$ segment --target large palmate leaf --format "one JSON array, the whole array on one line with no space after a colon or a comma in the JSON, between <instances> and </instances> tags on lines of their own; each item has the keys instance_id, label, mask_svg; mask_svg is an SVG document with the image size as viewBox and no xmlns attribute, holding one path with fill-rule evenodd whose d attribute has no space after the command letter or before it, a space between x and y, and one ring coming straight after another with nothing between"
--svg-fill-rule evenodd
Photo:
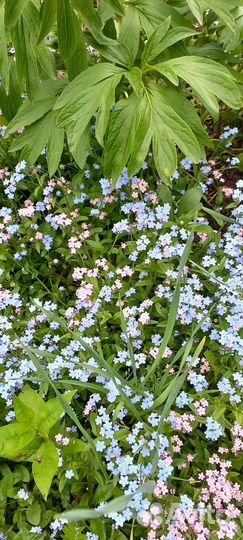
<instances>
[{"instance_id":1,"label":"large palmate leaf","mask_svg":"<svg viewBox=\"0 0 243 540\"><path fill-rule=\"evenodd\" d=\"M241 105L241 100L240 93L229 71L224 67L215 61L195 56L187 56L172 59L155 65L152 67L170 79L170 74L183 79L193 88L207 108L212 114L217 115L219 108L216 97L220 99L230 107L238 109Z\"/></svg>"},{"instance_id":2,"label":"large palmate leaf","mask_svg":"<svg viewBox=\"0 0 243 540\"><path fill-rule=\"evenodd\" d=\"M167 17L171 16L171 23L173 27L184 27L192 29L192 27L186 18L183 16L173 7L160 0L136 0L134 4L139 13L140 24L148 38L149 38L159 24L164 21Z\"/></svg>"},{"instance_id":3,"label":"large palmate leaf","mask_svg":"<svg viewBox=\"0 0 243 540\"><path fill-rule=\"evenodd\" d=\"M174 148L174 142L177 144L184 154L191 158L195 162L199 162L203 157L203 151L195 134L190 126L190 119L182 118L176 111L172 102L167 102L166 96L157 85L149 84L149 90L151 99L152 113L153 144L155 163L161 177L170 177L175 170L176 166L176 154Z\"/></svg>"}]
</instances>

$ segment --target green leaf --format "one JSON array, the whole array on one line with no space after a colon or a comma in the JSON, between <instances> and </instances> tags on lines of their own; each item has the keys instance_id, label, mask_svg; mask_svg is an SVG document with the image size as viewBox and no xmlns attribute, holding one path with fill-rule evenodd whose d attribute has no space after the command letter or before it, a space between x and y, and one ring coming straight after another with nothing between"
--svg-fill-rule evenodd
<instances>
[{"instance_id":1,"label":"green leaf","mask_svg":"<svg viewBox=\"0 0 243 540\"><path fill-rule=\"evenodd\" d=\"M58 167L61 157L63 149L64 141L64 129L57 126L57 114L53 118L53 122L51 128L49 139L47 145L47 156L48 170L50 177L55 173Z\"/></svg>"},{"instance_id":2,"label":"green leaf","mask_svg":"<svg viewBox=\"0 0 243 540\"><path fill-rule=\"evenodd\" d=\"M43 0L43 2L41 6L41 25L38 38L37 44L41 42L50 31L52 28L55 22L57 10L57 0Z\"/></svg>"},{"instance_id":3,"label":"green leaf","mask_svg":"<svg viewBox=\"0 0 243 540\"><path fill-rule=\"evenodd\" d=\"M38 488L45 500L47 500L48 493L51 486L52 481L58 469L59 457L57 449L52 441L44 442L36 453L34 457L35 461L33 463L32 467L33 477L36 484Z\"/></svg>"},{"instance_id":4,"label":"green leaf","mask_svg":"<svg viewBox=\"0 0 243 540\"><path fill-rule=\"evenodd\" d=\"M139 105L138 114L139 112L139 117L134 138L134 142L129 161L128 166L128 173L130 177L131 177L139 171L143 164L147 156L151 140L152 135L151 124L151 109L148 100L147 95L144 95L141 99Z\"/></svg>"},{"instance_id":5,"label":"green leaf","mask_svg":"<svg viewBox=\"0 0 243 540\"><path fill-rule=\"evenodd\" d=\"M198 210L199 207L200 209L200 202L203 194L201 189L197 187L194 187L185 192L179 203L178 210L178 216L192 212Z\"/></svg>"},{"instance_id":6,"label":"green leaf","mask_svg":"<svg viewBox=\"0 0 243 540\"><path fill-rule=\"evenodd\" d=\"M58 79L54 81L50 80L43 81L39 88L33 101L25 100L19 109L15 117L9 123L7 129L7 135L8 135L27 125L32 124L43 116L52 108L56 101L57 96L66 84L66 82L62 79Z\"/></svg>"},{"instance_id":7,"label":"green leaf","mask_svg":"<svg viewBox=\"0 0 243 540\"><path fill-rule=\"evenodd\" d=\"M240 93L229 71L223 66L213 60L195 56L188 56L184 57L174 58L163 63L156 65L156 69L163 71L163 67L168 67L174 71L176 75L182 78L195 90L207 107L210 112L217 113L218 111L218 106L214 96L218 97L230 107L238 109L241 105L241 100Z\"/></svg>"},{"instance_id":8,"label":"green leaf","mask_svg":"<svg viewBox=\"0 0 243 540\"><path fill-rule=\"evenodd\" d=\"M158 354L155 360L149 369L144 382L149 379L156 369L159 364L171 337L175 324L179 305L180 297L180 282L183 271L190 254L194 235L190 233L180 260L175 290L172 301L170 306L165 330L161 345L160 346Z\"/></svg>"},{"instance_id":9,"label":"green leaf","mask_svg":"<svg viewBox=\"0 0 243 540\"><path fill-rule=\"evenodd\" d=\"M101 20L96 9L94 8L94 4L92 0L74 0L74 4L77 9L80 13L85 23L93 34L96 37L98 33L99 35L99 30L101 27Z\"/></svg>"},{"instance_id":10,"label":"green leaf","mask_svg":"<svg viewBox=\"0 0 243 540\"><path fill-rule=\"evenodd\" d=\"M176 170L177 162L177 156L176 147L173 141L173 138L169 136L164 129L163 123L158 115L154 113L153 118L153 152L155 164L157 170L161 178L166 183L170 183L169 179Z\"/></svg>"},{"instance_id":11,"label":"green leaf","mask_svg":"<svg viewBox=\"0 0 243 540\"><path fill-rule=\"evenodd\" d=\"M90 522L90 526L91 532L95 534L99 539L100 540L106 540L106 532L104 520L100 519L96 519L98 520L91 519Z\"/></svg>"},{"instance_id":12,"label":"green leaf","mask_svg":"<svg viewBox=\"0 0 243 540\"><path fill-rule=\"evenodd\" d=\"M149 89L151 96L153 111L153 118L158 118L161 123L161 131L164 132L164 136L170 142L171 140L175 141L184 154L188 156L194 162L199 162L202 157L202 151L197 139L190 127L190 119L188 119L188 123L181 118L174 109L167 104L166 101L161 99L160 88L153 84L149 84Z\"/></svg>"},{"instance_id":13,"label":"green leaf","mask_svg":"<svg viewBox=\"0 0 243 540\"><path fill-rule=\"evenodd\" d=\"M64 411L63 407L58 399L59 398L54 398L47 401L44 406L41 410L38 419L38 431L42 434L46 436L54 425L57 422ZM63 394L63 399L68 403L70 403L76 392L76 390Z\"/></svg>"},{"instance_id":14,"label":"green leaf","mask_svg":"<svg viewBox=\"0 0 243 540\"><path fill-rule=\"evenodd\" d=\"M30 524L35 525L39 525L40 521L41 513L41 508L38 502L36 501L34 501L31 506L29 506L26 512L27 519Z\"/></svg>"},{"instance_id":15,"label":"green leaf","mask_svg":"<svg viewBox=\"0 0 243 540\"><path fill-rule=\"evenodd\" d=\"M58 99L55 105L54 109L59 109L68 106L72 103L74 107L77 101L82 98L86 96L90 89L95 86L102 81L104 81L110 77L124 72L122 69L109 63L100 63L102 64L97 64L88 68L77 76L64 90Z\"/></svg>"},{"instance_id":16,"label":"green leaf","mask_svg":"<svg viewBox=\"0 0 243 540\"><path fill-rule=\"evenodd\" d=\"M124 14L124 7L121 1L119 0L104 0L104 3L111 7L113 9L114 13L116 13L121 16L125 15Z\"/></svg>"},{"instance_id":17,"label":"green leaf","mask_svg":"<svg viewBox=\"0 0 243 540\"><path fill-rule=\"evenodd\" d=\"M125 509L131 500L134 495L134 493L129 495L125 495L116 498L109 502L105 504L98 510L86 508L83 508L75 510L71 510L63 513L61 516L69 521L88 520L86 519L98 518L103 515L114 512L120 512ZM149 493L153 491L155 485L153 481L148 481L143 484L139 487L135 493Z\"/></svg>"},{"instance_id":18,"label":"green leaf","mask_svg":"<svg viewBox=\"0 0 243 540\"><path fill-rule=\"evenodd\" d=\"M29 0L5 0L5 22L6 26L14 26L17 22L20 17L23 10Z\"/></svg>"},{"instance_id":19,"label":"green leaf","mask_svg":"<svg viewBox=\"0 0 243 540\"><path fill-rule=\"evenodd\" d=\"M72 53L68 50L68 54L67 54L65 59L68 71L69 80L73 80L78 74L88 68L88 57L87 53L85 40L80 21L77 16L73 10L72 19L73 31L76 36L76 44L74 49Z\"/></svg>"},{"instance_id":20,"label":"green leaf","mask_svg":"<svg viewBox=\"0 0 243 540\"><path fill-rule=\"evenodd\" d=\"M44 406L45 404L44 400L41 397L39 393L38 393L34 390L27 384L26 384L24 388L20 394L19 393L18 399L22 401L24 405L31 409L35 414L35 415L37 419L39 413Z\"/></svg>"},{"instance_id":21,"label":"green leaf","mask_svg":"<svg viewBox=\"0 0 243 540\"><path fill-rule=\"evenodd\" d=\"M34 439L36 432L32 426L21 423L12 423L14 424L7 425L0 428L0 456L7 459L11 460L15 460L19 455L28 445Z\"/></svg>"},{"instance_id":22,"label":"green leaf","mask_svg":"<svg viewBox=\"0 0 243 540\"><path fill-rule=\"evenodd\" d=\"M222 2L222 0L204 0L207 7L214 11L219 18L220 19L226 24L233 33L235 30L235 22L234 18L230 12L228 8L228 2Z\"/></svg>"},{"instance_id":23,"label":"green leaf","mask_svg":"<svg viewBox=\"0 0 243 540\"><path fill-rule=\"evenodd\" d=\"M177 114L187 123L189 123L190 127L197 139L202 149L205 147L203 146L213 147L212 141L203 126L195 108L190 100L179 90L171 88L163 87L159 88L160 95L160 99L174 109Z\"/></svg>"},{"instance_id":24,"label":"green leaf","mask_svg":"<svg viewBox=\"0 0 243 540\"><path fill-rule=\"evenodd\" d=\"M90 131L88 126L83 133L82 128L82 122L78 121L68 125L66 129L69 149L74 159L78 165L81 169L83 168L87 158L90 145Z\"/></svg>"},{"instance_id":25,"label":"green leaf","mask_svg":"<svg viewBox=\"0 0 243 540\"><path fill-rule=\"evenodd\" d=\"M34 416L34 411L23 402L18 396L14 395L13 401L14 405L14 408L16 416L17 421L23 424L27 423L28 425L32 425L35 414Z\"/></svg>"},{"instance_id":26,"label":"green leaf","mask_svg":"<svg viewBox=\"0 0 243 540\"><path fill-rule=\"evenodd\" d=\"M184 27L178 27L168 30L167 32L163 38L161 40L157 47L157 51L154 52L158 54L153 54L153 58L157 56L163 52L164 50L178 42L187 38L197 33L197 31L195 30L187 29ZM150 58L149 62L152 58Z\"/></svg>"},{"instance_id":27,"label":"green leaf","mask_svg":"<svg viewBox=\"0 0 243 540\"><path fill-rule=\"evenodd\" d=\"M119 101L111 115L109 126L108 135L105 144L105 156L104 160L105 174L115 182L119 177L129 158L134 142L135 129L137 121L137 98L133 95L126 99Z\"/></svg>"},{"instance_id":28,"label":"green leaf","mask_svg":"<svg viewBox=\"0 0 243 540\"><path fill-rule=\"evenodd\" d=\"M4 88L5 88L7 95L9 91L9 63L8 58L7 43L4 24L4 9L2 5L0 5L0 72L2 79Z\"/></svg>"},{"instance_id":29,"label":"green leaf","mask_svg":"<svg viewBox=\"0 0 243 540\"><path fill-rule=\"evenodd\" d=\"M171 22L171 17L169 16L159 25L149 38L144 48L141 59L143 65L150 62L151 60L160 54L161 50L160 49L160 45L170 26Z\"/></svg>"},{"instance_id":30,"label":"green leaf","mask_svg":"<svg viewBox=\"0 0 243 540\"><path fill-rule=\"evenodd\" d=\"M200 0L186 0L189 7L195 17L202 26L203 23L203 13L202 4Z\"/></svg>"},{"instance_id":31,"label":"green leaf","mask_svg":"<svg viewBox=\"0 0 243 540\"><path fill-rule=\"evenodd\" d=\"M139 17L137 9L131 4L125 5L125 11L121 22L119 26L119 33L118 37L121 42L127 46L131 54L133 62L135 61L139 47L140 31Z\"/></svg>"},{"instance_id":32,"label":"green leaf","mask_svg":"<svg viewBox=\"0 0 243 540\"><path fill-rule=\"evenodd\" d=\"M97 116L96 120L95 131L96 137L99 143L103 146L103 140L107 127L109 119L111 108L115 101L115 91L118 84L121 78L122 74L114 76L110 79L107 82L102 95L101 94L101 98Z\"/></svg>"},{"instance_id":33,"label":"green leaf","mask_svg":"<svg viewBox=\"0 0 243 540\"><path fill-rule=\"evenodd\" d=\"M127 80L128 80L136 95L139 96L144 92L144 85L142 79L142 72L138 67L134 67L130 70L125 72L124 74Z\"/></svg>"},{"instance_id":34,"label":"green leaf","mask_svg":"<svg viewBox=\"0 0 243 540\"><path fill-rule=\"evenodd\" d=\"M13 118L21 104L22 104L22 100L20 88L18 79L16 66L14 62L10 67L9 89L9 93L7 96L6 89L2 86L0 86L0 106L5 117L9 122Z\"/></svg>"},{"instance_id":35,"label":"green leaf","mask_svg":"<svg viewBox=\"0 0 243 540\"><path fill-rule=\"evenodd\" d=\"M26 83L27 92L30 99L33 99L37 89L39 81L39 77L37 63L37 59L32 46L32 36L33 30L23 16L22 14L16 26L12 30L12 38L14 47L16 51L16 64L20 83L22 90L24 86L25 81Z\"/></svg>"},{"instance_id":36,"label":"green leaf","mask_svg":"<svg viewBox=\"0 0 243 540\"><path fill-rule=\"evenodd\" d=\"M27 161L30 166L34 164L41 153L44 149L49 139L51 132L55 115L56 114L52 111L45 115L42 119L36 122L30 127L26 128L25 132L19 136L10 148L11 153L24 147L23 158Z\"/></svg>"},{"instance_id":37,"label":"green leaf","mask_svg":"<svg viewBox=\"0 0 243 540\"><path fill-rule=\"evenodd\" d=\"M58 0L57 9L57 21L58 43L62 55L65 58L71 56L74 51L76 47L77 39L76 32L76 28L74 22L74 12L71 6L70 0Z\"/></svg>"}]
</instances>

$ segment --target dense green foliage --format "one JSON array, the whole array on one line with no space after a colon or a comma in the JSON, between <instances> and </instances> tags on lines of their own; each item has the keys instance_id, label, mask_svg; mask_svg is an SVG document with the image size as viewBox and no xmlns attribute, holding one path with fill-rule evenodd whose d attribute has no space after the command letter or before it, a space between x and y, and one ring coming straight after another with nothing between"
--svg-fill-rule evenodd
<instances>
[{"instance_id":1,"label":"dense green foliage","mask_svg":"<svg viewBox=\"0 0 243 540\"><path fill-rule=\"evenodd\" d=\"M136 174L146 158L151 144L156 168L161 178L168 182L176 167L176 144L195 164L205 157L204 146L210 146L210 141L197 114L195 106L198 102L215 118L218 114L218 98L232 108L239 108L241 103L240 93L237 87L237 72L231 68L240 61L243 17L241 0L198 2L198 0L167 2L162 0L114 1L102 0L96 10L91 0L51 0L42 1L5 0L0 11L2 34L0 69L2 76L1 105L7 120L12 119L6 133L10 134L25 126L25 133L14 142L12 150L23 150L22 156L31 166L47 144L48 150L48 168L50 176L55 173L62 154L65 133L70 151L79 166L83 168L90 145L88 125L96 114L95 135L98 142L104 149L104 174L115 182L127 164L130 176ZM57 69L67 69L68 79L56 80ZM16 55L16 64L8 57L9 40ZM26 90L29 100L20 107L21 95Z\"/></svg>"}]
</instances>

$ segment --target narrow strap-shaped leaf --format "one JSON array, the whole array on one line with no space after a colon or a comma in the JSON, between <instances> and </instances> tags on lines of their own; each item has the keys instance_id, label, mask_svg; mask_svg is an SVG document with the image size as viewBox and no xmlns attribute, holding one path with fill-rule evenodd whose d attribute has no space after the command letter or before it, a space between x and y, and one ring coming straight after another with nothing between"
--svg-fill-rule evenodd
<instances>
[{"instance_id":1,"label":"narrow strap-shaped leaf","mask_svg":"<svg viewBox=\"0 0 243 540\"><path fill-rule=\"evenodd\" d=\"M52 29L56 19L57 9L57 0L43 0L43 2L41 6L41 25L40 29L37 43L40 43L50 31Z\"/></svg>"},{"instance_id":2,"label":"narrow strap-shaped leaf","mask_svg":"<svg viewBox=\"0 0 243 540\"><path fill-rule=\"evenodd\" d=\"M9 64L8 57L7 44L4 23L4 9L2 5L0 5L0 73L2 78L2 82L6 92L8 95L9 89Z\"/></svg>"},{"instance_id":3,"label":"narrow strap-shaped leaf","mask_svg":"<svg viewBox=\"0 0 243 540\"><path fill-rule=\"evenodd\" d=\"M182 255L179 264L178 273L175 290L169 311L168 316L167 322L164 334L160 348L157 356L155 360L149 370L145 378L145 381L148 380L157 368L159 364L171 337L175 324L179 305L180 297L180 284L181 276L185 266L190 254L194 235L191 232L188 238Z\"/></svg>"},{"instance_id":4,"label":"narrow strap-shaped leaf","mask_svg":"<svg viewBox=\"0 0 243 540\"><path fill-rule=\"evenodd\" d=\"M17 22L25 6L28 2L30 0L5 0L5 22L6 26L14 26Z\"/></svg>"}]
</instances>

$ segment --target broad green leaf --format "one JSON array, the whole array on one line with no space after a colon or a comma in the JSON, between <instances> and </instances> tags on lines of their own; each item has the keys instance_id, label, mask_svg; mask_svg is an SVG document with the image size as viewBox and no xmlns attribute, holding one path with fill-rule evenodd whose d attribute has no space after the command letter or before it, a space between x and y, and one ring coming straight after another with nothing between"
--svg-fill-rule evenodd
<instances>
[{"instance_id":1,"label":"broad green leaf","mask_svg":"<svg viewBox=\"0 0 243 540\"><path fill-rule=\"evenodd\" d=\"M100 103L96 120L95 131L96 137L99 143L103 146L103 140L107 127L109 119L111 109L115 101L115 93L116 87L120 81L122 74L118 74L109 79L107 82L101 97Z\"/></svg>"},{"instance_id":2,"label":"broad green leaf","mask_svg":"<svg viewBox=\"0 0 243 540\"><path fill-rule=\"evenodd\" d=\"M104 520L102 519L92 520L91 518L90 522L90 526L91 532L97 535L99 539L100 540L106 540L106 532Z\"/></svg>"},{"instance_id":3,"label":"broad green leaf","mask_svg":"<svg viewBox=\"0 0 243 540\"><path fill-rule=\"evenodd\" d=\"M24 133L19 136L10 148L11 153L24 147L23 154L23 158L27 161L29 165L33 165L36 161L39 156L46 146L50 136L53 124L55 113L52 111L45 115L42 119L36 122L31 126L27 128Z\"/></svg>"},{"instance_id":4,"label":"broad green leaf","mask_svg":"<svg viewBox=\"0 0 243 540\"><path fill-rule=\"evenodd\" d=\"M9 91L9 64L7 47L7 43L4 24L4 10L3 5L0 5L0 72L2 79L4 88L5 88L7 95Z\"/></svg>"},{"instance_id":5,"label":"broad green leaf","mask_svg":"<svg viewBox=\"0 0 243 540\"><path fill-rule=\"evenodd\" d=\"M186 56L172 59L163 63L155 65L158 68L168 67L174 71L176 75L184 79L192 87L208 106L208 109L211 113L212 109L216 114L218 110L217 101L215 109L215 95L233 109L241 107L241 100L240 93L229 71L223 66L213 60L202 58L195 56Z\"/></svg>"},{"instance_id":6,"label":"broad green leaf","mask_svg":"<svg viewBox=\"0 0 243 540\"><path fill-rule=\"evenodd\" d=\"M201 0L186 0L189 7L191 11L195 17L202 26L203 23L203 11L202 4Z\"/></svg>"},{"instance_id":7,"label":"broad green leaf","mask_svg":"<svg viewBox=\"0 0 243 540\"><path fill-rule=\"evenodd\" d=\"M40 43L50 31L52 28L55 22L57 10L57 0L43 0L43 2L41 6L41 25L40 29L37 43Z\"/></svg>"},{"instance_id":8,"label":"broad green leaf","mask_svg":"<svg viewBox=\"0 0 243 540\"><path fill-rule=\"evenodd\" d=\"M67 67L69 79L70 81L74 79L78 74L88 68L88 59L84 34L81 27L80 21L77 16L73 10L72 20L73 30L76 35L76 44L74 49L72 53L68 52L68 53L65 59Z\"/></svg>"},{"instance_id":9,"label":"broad green leaf","mask_svg":"<svg viewBox=\"0 0 243 540\"><path fill-rule=\"evenodd\" d=\"M38 502L36 501L34 501L28 508L26 512L27 519L29 523L36 526L37 524L38 526L40 522L41 512L41 508Z\"/></svg>"},{"instance_id":10,"label":"broad green leaf","mask_svg":"<svg viewBox=\"0 0 243 540\"><path fill-rule=\"evenodd\" d=\"M86 95L91 87L102 81L107 79L115 75L123 72L122 69L109 63L100 63L102 64L97 64L88 68L77 76L67 87L62 93L58 99L55 105L54 109L59 109L63 107L73 101L75 102L78 98Z\"/></svg>"},{"instance_id":11,"label":"broad green leaf","mask_svg":"<svg viewBox=\"0 0 243 540\"><path fill-rule=\"evenodd\" d=\"M37 59L38 68L39 74L39 78L43 80L44 80L50 77L54 80L55 80L56 73L56 69L55 62L53 55L49 48L43 43L38 44L40 45L34 45L33 43L33 49Z\"/></svg>"},{"instance_id":12,"label":"broad green leaf","mask_svg":"<svg viewBox=\"0 0 243 540\"><path fill-rule=\"evenodd\" d=\"M122 20L119 26L119 33L118 37L120 41L126 45L130 51L134 63L136 58L139 46L140 32L139 15L137 9L131 4L126 4L124 14Z\"/></svg>"},{"instance_id":13,"label":"broad green leaf","mask_svg":"<svg viewBox=\"0 0 243 540\"><path fill-rule=\"evenodd\" d=\"M212 141L203 126L195 108L190 100L180 91L176 89L159 86L160 99L174 109L177 114L187 123L189 123L190 127L197 139L202 148L205 146L213 147Z\"/></svg>"},{"instance_id":14,"label":"broad green leaf","mask_svg":"<svg viewBox=\"0 0 243 540\"><path fill-rule=\"evenodd\" d=\"M157 47L154 51L155 53L148 61L152 60L154 58L160 54L166 49L171 46L180 41L186 39L186 38L196 34L198 32L195 30L187 29L184 27L175 27L177 28L172 28L166 32L164 36L161 40Z\"/></svg>"},{"instance_id":15,"label":"broad green leaf","mask_svg":"<svg viewBox=\"0 0 243 540\"><path fill-rule=\"evenodd\" d=\"M11 460L15 460L24 450L34 438L36 433L34 428L30 425L26 425L26 423L20 423L14 422L13 424L7 425L0 428L0 457L5 458Z\"/></svg>"},{"instance_id":16,"label":"broad green leaf","mask_svg":"<svg viewBox=\"0 0 243 540\"><path fill-rule=\"evenodd\" d=\"M105 145L105 152L104 165L107 178L111 178L114 182L118 179L126 164L133 148L135 131L137 120L137 98L133 95L127 99L119 101L111 115L110 120L108 133Z\"/></svg>"},{"instance_id":17,"label":"broad green leaf","mask_svg":"<svg viewBox=\"0 0 243 540\"><path fill-rule=\"evenodd\" d=\"M135 0L134 3L139 12L140 21L141 25L145 32L148 38L153 32L160 23L164 21L167 17L171 17L171 25L175 27L183 26L192 29L192 26L184 16L179 14L178 10L171 6L160 0Z\"/></svg>"},{"instance_id":18,"label":"broad green leaf","mask_svg":"<svg viewBox=\"0 0 243 540\"><path fill-rule=\"evenodd\" d=\"M182 197L179 203L178 210L178 217L182 214L186 214L197 210L200 208L200 202L203 194L201 189L197 187L193 187L186 191Z\"/></svg>"},{"instance_id":19,"label":"broad green leaf","mask_svg":"<svg viewBox=\"0 0 243 540\"><path fill-rule=\"evenodd\" d=\"M24 83L26 82L27 93L29 98L33 100L38 86L39 80L38 68L37 63L37 59L32 46L32 35L33 29L28 24L22 14L16 26L12 28L12 38L16 53L16 64L18 72L18 75L21 87L24 88Z\"/></svg>"},{"instance_id":20,"label":"broad green leaf","mask_svg":"<svg viewBox=\"0 0 243 540\"><path fill-rule=\"evenodd\" d=\"M7 135L15 132L20 128L33 123L41 118L47 112L52 108L56 101L56 98L58 94L67 83L62 79L58 79L54 81L52 80L47 80L42 83L39 88L33 101L25 100L19 109L16 115L8 125L7 130Z\"/></svg>"},{"instance_id":21,"label":"broad green leaf","mask_svg":"<svg viewBox=\"0 0 243 540\"><path fill-rule=\"evenodd\" d=\"M128 80L136 95L139 96L144 92L144 85L142 79L142 72L138 67L134 67L130 70L124 72L124 74L127 80Z\"/></svg>"},{"instance_id":22,"label":"broad green leaf","mask_svg":"<svg viewBox=\"0 0 243 540\"><path fill-rule=\"evenodd\" d=\"M34 457L34 461L32 467L32 471L34 480L38 488L45 500L47 500L48 493L51 486L52 481L58 469L59 457L57 449L52 441L47 441L49 442L44 442L36 453Z\"/></svg>"},{"instance_id":23,"label":"broad green leaf","mask_svg":"<svg viewBox=\"0 0 243 540\"><path fill-rule=\"evenodd\" d=\"M154 58L159 55L161 51L160 48L160 44L164 37L168 31L171 23L171 17L167 17L156 29L149 38L144 48L141 59L142 63L142 65L144 65L148 63Z\"/></svg>"},{"instance_id":24,"label":"broad green leaf","mask_svg":"<svg viewBox=\"0 0 243 540\"><path fill-rule=\"evenodd\" d=\"M152 135L151 124L151 109L148 100L147 95L144 95L141 99L139 105L138 113L139 117L134 138L134 143L128 165L128 173L130 177L131 177L139 171L143 164L147 156L151 140Z\"/></svg>"},{"instance_id":25,"label":"broad green leaf","mask_svg":"<svg viewBox=\"0 0 243 540\"><path fill-rule=\"evenodd\" d=\"M38 419L38 431L44 435L48 435L51 428L57 422L64 411L62 406L58 398L54 398L47 401L44 406L40 411ZM68 403L70 403L76 392L76 390L63 394L64 400Z\"/></svg>"},{"instance_id":26,"label":"broad green leaf","mask_svg":"<svg viewBox=\"0 0 243 540\"><path fill-rule=\"evenodd\" d=\"M13 400L16 419L19 423L26 424L34 426L33 419L34 421L35 414L33 410L25 404L26 403L17 396L15 394Z\"/></svg>"},{"instance_id":27,"label":"broad green leaf","mask_svg":"<svg viewBox=\"0 0 243 540\"><path fill-rule=\"evenodd\" d=\"M48 170L50 177L55 173L58 167L61 157L63 149L64 141L64 128L57 127L57 115L54 115L49 138L47 145L47 156Z\"/></svg>"},{"instance_id":28,"label":"broad green leaf","mask_svg":"<svg viewBox=\"0 0 243 540\"><path fill-rule=\"evenodd\" d=\"M39 393L34 390L27 384L26 384L24 388L18 396L18 400L19 399L28 407L35 413L36 417L37 417L42 408L45 404L44 400L41 397Z\"/></svg>"},{"instance_id":29,"label":"broad green leaf","mask_svg":"<svg viewBox=\"0 0 243 540\"><path fill-rule=\"evenodd\" d=\"M17 71L15 63L10 64L9 90L8 96L4 87L5 86L0 86L0 106L6 120L9 121L13 118L21 104L22 104L22 100L19 82L17 74Z\"/></svg>"},{"instance_id":30,"label":"broad green leaf","mask_svg":"<svg viewBox=\"0 0 243 540\"><path fill-rule=\"evenodd\" d=\"M37 353L35 349L29 347L25 349L32 360L37 369L38 374L40 375L41 379L48 383L54 390L56 395L64 410L73 421L89 444L93 452L98 465L103 474L104 478L107 479L106 471L100 458L96 451L95 445L93 440L89 433L81 424L79 420L71 406L66 402L63 396L59 391L56 386L53 382L49 377L46 371L43 367L39 359L36 355Z\"/></svg>"},{"instance_id":31,"label":"broad green leaf","mask_svg":"<svg viewBox=\"0 0 243 540\"><path fill-rule=\"evenodd\" d=\"M82 122L78 121L68 125L66 128L67 138L69 149L74 159L78 165L81 169L83 168L87 158L90 145L90 131L88 126L83 133L82 126Z\"/></svg>"},{"instance_id":32,"label":"broad green leaf","mask_svg":"<svg viewBox=\"0 0 243 540\"><path fill-rule=\"evenodd\" d=\"M5 0L5 22L6 26L14 26L20 17L23 10L25 6L28 2L30 0Z\"/></svg>"},{"instance_id":33,"label":"broad green leaf","mask_svg":"<svg viewBox=\"0 0 243 540\"><path fill-rule=\"evenodd\" d=\"M153 152L155 164L157 170L161 178L165 183L170 185L170 178L176 169L177 163L177 156L176 147L173 141L173 138L167 134L163 126L163 122L157 114L153 114Z\"/></svg>"},{"instance_id":34,"label":"broad green leaf","mask_svg":"<svg viewBox=\"0 0 243 540\"><path fill-rule=\"evenodd\" d=\"M169 140L174 140L181 150L194 162L199 162L202 157L202 150L190 126L190 124L181 119L181 117L177 114L173 108L169 106L166 102L161 100L160 96L160 92L154 84L150 84L149 89L151 94L151 98L153 110L153 116L158 115L163 125L163 129Z\"/></svg>"},{"instance_id":35,"label":"broad green leaf","mask_svg":"<svg viewBox=\"0 0 243 540\"><path fill-rule=\"evenodd\" d=\"M93 34L95 36L97 36L97 33L101 27L101 20L96 9L94 8L94 4L92 0L73 0L75 6L79 11L85 23Z\"/></svg>"},{"instance_id":36,"label":"broad green leaf","mask_svg":"<svg viewBox=\"0 0 243 540\"><path fill-rule=\"evenodd\" d=\"M71 5L70 0L58 0L57 9L57 21L58 43L62 55L65 58L71 56L74 51L76 47L77 40L76 29L74 21L74 12Z\"/></svg>"},{"instance_id":37,"label":"broad green leaf","mask_svg":"<svg viewBox=\"0 0 243 540\"><path fill-rule=\"evenodd\" d=\"M109 39L109 43L107 44L100 43L96 40L92 38L88 38L88 43L98 50L101 56L115 64L119 64L122 66L130 68L132 67L134 62L132 53L126 44L120 41L113 39Z\"/></svg>"},{"instance_id":38,"label":"broad green leaf","mask_svg":"<svg viewBox=\"0 0 243 540\"><path fill-rule=\"evenodd\" d=\"M96 111L97 111L101 102L103 93L106 91L107 85L107 80L103 80L98 83L90 87L86 93L79 96L76 100L71 102L64 107L59 114L58 121L59 126L63 127L73 122L79 122L81 130L80 135L82 134Z\"/></svg>"}]
</instances>

